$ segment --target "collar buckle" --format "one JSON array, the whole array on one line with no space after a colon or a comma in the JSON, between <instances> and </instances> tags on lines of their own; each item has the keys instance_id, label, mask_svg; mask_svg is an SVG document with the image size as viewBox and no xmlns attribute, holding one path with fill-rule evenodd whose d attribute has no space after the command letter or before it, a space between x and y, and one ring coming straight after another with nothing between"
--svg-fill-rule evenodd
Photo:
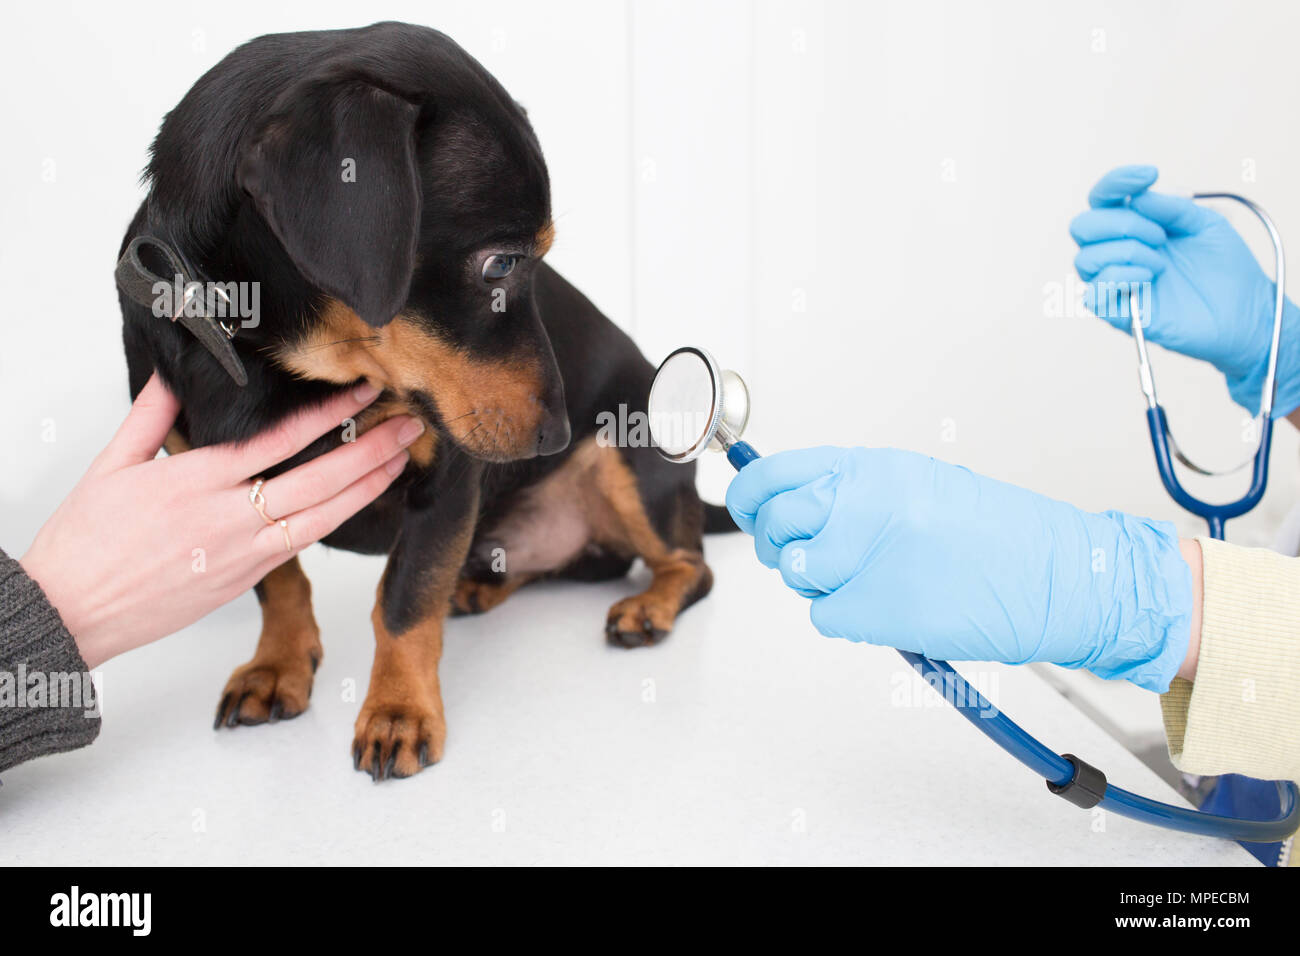
<instances>
[{"instance_id":1,"label":"collar buckle","mask_svg":"<svg viewBox=\"0 0 1300 956\"><path fill-rule=\"evenodd\" d=\"M237 325L217 319L211 302L202 295L205 287L197 278L197 270L188 267L185 259L176 248L153 236L143 235L131 240L118 263L115 274L117 285L122 294L136 303L166 318L167 312L159 313L160 287L182 289L179 302L169 320L182 323L241 388L248 383L247 371L231 343L237 331ZM153 260L160 260L170 274L164 277L144 262L142 251ZM220 284L208 284L213 293L222 299L228 308L232 305L230 296ZM197 310L190 307L197 296L204 308Z\"/></svg>"}]
</instances>

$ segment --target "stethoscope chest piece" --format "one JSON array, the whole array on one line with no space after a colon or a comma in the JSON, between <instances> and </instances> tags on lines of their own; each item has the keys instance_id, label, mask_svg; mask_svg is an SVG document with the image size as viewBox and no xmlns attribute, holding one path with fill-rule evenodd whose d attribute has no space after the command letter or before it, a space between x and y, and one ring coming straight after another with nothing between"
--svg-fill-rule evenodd
<instances>
[{"instance_id":1,"label":"stethoscope chest piece","mask_svg":"<svg viewBox=\"0 0 1300 956\"><path fill-rule=\"evenodd\" d=\"M689 462L697 458L707 449L726 452L730 457L735 446L749 447L739 440L748 423L750 411L750 395L744 380L734 371L722 370L708 351L694 347L683 347L672 352L660 365L653 380L648 401L648 417L651 436L661 455L674 462Z\"/></svg>"}]
</instances>

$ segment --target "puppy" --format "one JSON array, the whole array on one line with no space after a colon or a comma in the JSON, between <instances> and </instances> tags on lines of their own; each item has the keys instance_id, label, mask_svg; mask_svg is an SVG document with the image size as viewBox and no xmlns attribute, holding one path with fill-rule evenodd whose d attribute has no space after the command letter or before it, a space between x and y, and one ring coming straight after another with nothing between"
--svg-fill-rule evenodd
<instances>
[{"instance_id":1,"label":"puppy","mask_svg":"<svg viewBox=\"0 0 1300 956\"><path fill-rule=\"evenodd\" d=\"M331 547L388 556L372 615L376 646L369 688L355 725L353 763L376 779L411 776L442 757L446 732L437 674L445 617L493 609L521 586L546 576L592 580L622 577L639 556L653 575L647 589L612 605L606 639L621 648L655 644L670 631L679 612L708 593L713 579L702 555L702 531L733 528L723 508L702 504L694 488L694 467L668 463L651 447L616 447L597 439L600 412L643 413L653 370L629 338L543 260L553 238L547 166L524 111L479 63L437 30L381 22L362 29L261 36L234 51L200 79L165 120L151 150L147 198L127 229L119 278L131 392L136 395L156 368L183 406L169 450L245 439L363 379L384 389L356 425L362 430L396 414L415 414L428 425L400 479L378 500L324 540ZM217 728L292 718L305 710L322 651L307 578L295 556L257 585L264 623L255 655L232 674L220 698ZM138 268L151 244L184 277L258 290L257 320L217 325L205 315L169 323L123 275L128 260ZM334 433L268 474L274 475L339 445Z\"/></svg>"}]
</instances>

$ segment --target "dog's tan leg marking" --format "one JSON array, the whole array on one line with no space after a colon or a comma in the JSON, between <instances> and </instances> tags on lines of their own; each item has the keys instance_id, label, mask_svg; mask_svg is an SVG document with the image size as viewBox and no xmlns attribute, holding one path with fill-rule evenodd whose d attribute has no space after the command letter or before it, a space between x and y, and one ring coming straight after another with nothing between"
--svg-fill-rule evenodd
<instances>
[{"instance_id":1,"label":"dog's tan leg marking","mask_svg":"<svg viewBox=\"0 0 1300 956\"><path fill-rule=\"evenodd\" d=\"M384 626L382 609L377 605L372 615L376 638L376 648L368 694L356 722L353 746L354 767L368 771L374 779L411 776L442 757L446 734L446 728L437 669L442 647L442 618L430 617L400 635L390 634Z\"/></svg>"},{"instance_id":2,"label":"dog's tan leg marking","mask_svg":"<svg viewBox=\"0 0 1300 956\"><path fill-rule=\"evenodd\" d=\"M650 586L642 593L622 599L611 607L607 620L606 633L610 641L618 646L631 647L654 644L663 639L672 628L677 615L688 606L706 595L712 586L712 574L699 553L676 550L649 564L653 576Z\"/></svg>"},{"instance_id":3,"label":"dog's tan leg marking","mask_svg":"<svg viewBox=\"0 0 1300 956\"><path fill-rule=\"evenodd\" d=\"M681 611L707 594L712 587L712 573L704 562L699 535L703 516L697 517L692 526L674 529L674 543L666 542L655 530L645 509L634 474L615 448L600 446L595 473L595 484L606 506L595 523L594 539L608 546L629 548L643 560L652 573L651 584L642 592L616 602L609 611L606 628L607 639L616 646L631 647L654 644L667 635Z\"/></svg>"},{"instance_id":4,"label":"dog's tan leg marking","mask_svg":"<svg viewBox=\"0 0 1300 956\"><path fill-rule=\"evenodd\" d=\"M443 757L446 729L438 672L444 624L470 542L473 518L466 518L464 529L452 537L438 565L428 570L419 620L399 634L389 631L383 607L384 581L380 583L372 616L376 645L368 693L355 724L353 752L354 767L368 771L376 781L392 777L409 777Z\"/></svg>"},{"instance_id":5,"label":"dog's tan leg marking","mask_svg":"<svg viewBox=\"0 0 1300 956\"><path fill-rule=\"evenodd\" d=\"M311 604L311 587L296 556L268 574L261 582L259 597L262 606L263 626L256 651L252 659L234 671L225 687L214 725L259 724L272 720L293 718L307 709L315 671L324 654Z\"/></svg>"}]
</instances>

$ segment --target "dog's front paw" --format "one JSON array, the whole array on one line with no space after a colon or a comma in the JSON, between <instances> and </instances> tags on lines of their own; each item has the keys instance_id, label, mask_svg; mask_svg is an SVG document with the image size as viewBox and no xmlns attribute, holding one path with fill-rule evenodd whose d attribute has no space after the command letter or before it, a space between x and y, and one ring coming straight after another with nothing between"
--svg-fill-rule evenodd
<instances>
[{"instance_id":1,"label":"dog's front paw","mask_svg":"<svg viewBox=\"0 0 1300 956\"><path fill-rule=\"evenodd\" d=\"M461 577L451 598L450 615L455 617L485 613L503 602L515 589L513 582L476 580L468 577Z\"/></svg>"},{"instance_id":2,"label":"dog's front paw","mask_svg":"<svg viewBox=\"0 0 1300 956\"><path fill-rule=\"evenodd\" d=\"M408 778L442 758L446 732L440 701L418 703L407 700L400 702L374 700L372 696L368 697L357 720L352 750L355 769L368 772L376 783L391 778Z\"/></svg>"},{"instance_id":3,"label":"dog's front paw","mask_svg":"<svg viewBox=\"0 0 1300 956\"><path fill-rule=\"evenodd\" d=\"M314 652L288 655L271 660L264 660L256 657L233 672L223 692L214 723L214 730L223 726L234 727L239 724L252 725L296 717L308 707L314 674L320 660L319 643Z\"/></svg>"},{"instance_id":4,"label":"dog's front paw","mask_svg":"<svg viewBox=\"0 0 1300 956\"><path fill-rule=\"evenodd\" d=\"M610 610L606 626L606 638L611 645L627 648L653 645L662 640L672 628L675 617L675 609L651 594L642 594L623 599L614 604Z\"/></svg>"}]
</instances>

